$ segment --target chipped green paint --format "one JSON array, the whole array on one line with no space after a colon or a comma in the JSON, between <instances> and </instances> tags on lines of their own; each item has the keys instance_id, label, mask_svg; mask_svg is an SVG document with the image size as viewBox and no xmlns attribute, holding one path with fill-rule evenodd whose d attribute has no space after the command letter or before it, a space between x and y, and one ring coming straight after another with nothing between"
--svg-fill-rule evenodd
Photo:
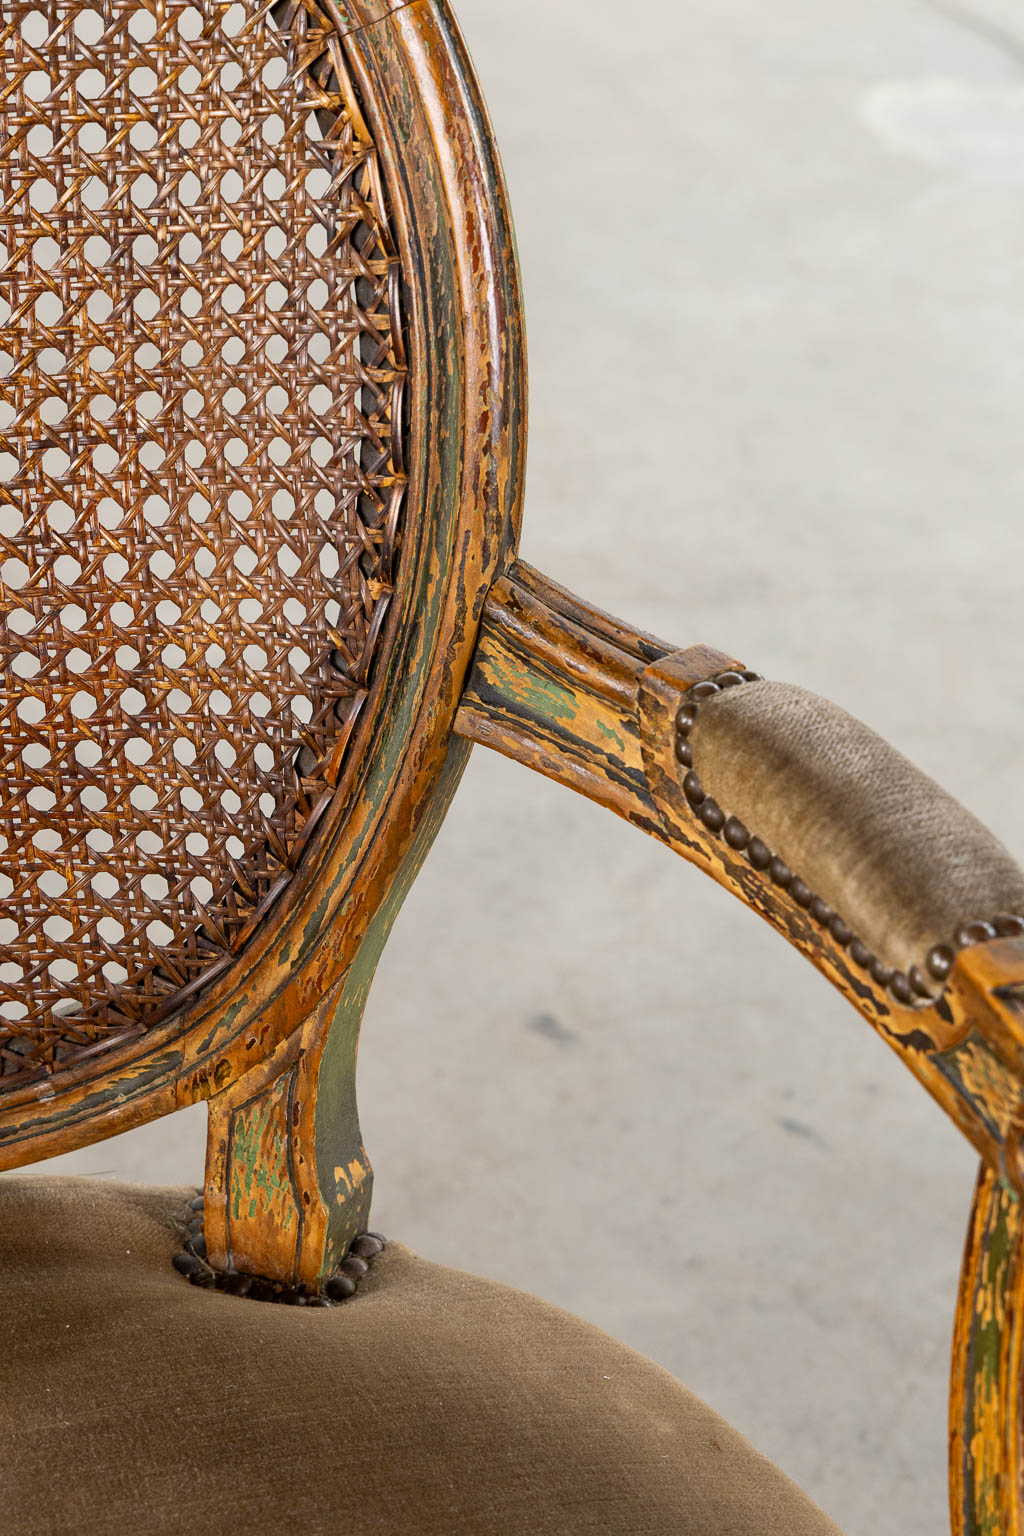
<instances>
[{"instance_id":1,"label":"chipped green paint","mask_svg":"<svg viewBox=\"0 0 1024 1536\"><path fill-rule=\"evenodd\" d=\"M304 928L302 939L296 959L300 960L306 956L322 932L325 917L330 905L334 890L341 881L343 872L340 873L317 905Z\"/></svg>"},{"instance_id":2,"label":"chipped green paint","mask_svg":"<svg viewBox=\"0 0 1024 1536\"><path fill-rule=\"evenodd\" d=\"M183 1053L179 1050L170 1050L127 1065L112 1084L108 1083L68 1109L53 1108L48 1102L41 1108L38 1119L30 1116L11 1127L0 1128L0 1148L9 1145L20 1146L35 1138L50 1134L65 1125L73 1125L80 1119L131 1104L133 1100L147 1095L154 1086L173 1078L181 1068ZM105 1124L94 1122L88 1125L76 1146L103 1139L110 1132ZM20 1162L32 1161L32 1148L26 1145ZM4 1168L18 1165L14 1162L4 1161Z\"/></svg>"},{"instance_id":3,"label":"chipped green paint","mask_svg":"<svg viewBox=\"0 0 1024 1536\"><path fill-rule=\"evenodd\" d=\"M281 1229L287 1232L296 1221L298 1214L290 1171L287 1144L282 1146L278 1128L288 1122L287 1106L294 1084L294 1069L274 1081L266 1093L235 1110L231 1118L229 1166L229 1216L236 1220L244 1215L253 1220L260 1210L272 1211Z\"/></svg>"},{"instance_id":4,"label":"chipped green paint","mask_svg":"<svg viewBox=\"0 0 1024 1536\"><path fill-rule=\"evenodd\" d=\"M979 1126L983 1135L989 1137L998 1146L1004 1145L1007 1133L1019 1110L1020 1085L1012 1069L996 1054L991 1044L978 1029L970 1030L958 1044L946 1050L933 1053L932 1060L937 1070L953 1088L961 1101L965 1117Z\"/></svg>"},{"instance_id":5,"label":"chipped green paint","mask_svg":"<svg viewBox=\"0 0 1024 1536\"><path fill-rule=\"evenodd\" d=\"M621 753L625 754L627 749L624 737L612 728L599 719L595 719L595 724L598 731L607 739L614 741L617 745Z\"/></svg>"},{"instance_id":6,"label":"chipped green paint","mask_svg":"<svg viewBox=\"0 0 1024 1536\"><path fill-rule=\"evenodd\" d=\"M1003 1180L1001 1184L998 1221L991 1232L984 1264L985 1282L992 1294L1001 1294L1014 1252L1014 1244L1008 1217L1010 1208L1018 1202ZM981 1368L983 1378L994 1386L998 1379L1002 1331L1000 1326L997 1308L979 1319L973 1342L974 1358Z\"/></svg>"},{"instance_id":7,"label":"chipped green paint","mask_svg":"<svg viewBox=\"0 0 1024 1536\"><path fill-rule=\"evenodd\" d=\"M321 1199L329 1217L322 1266L325 1274L340 1260L355 1233L368 1224L373 1174L360 1134L356 1095L356 1064L361 1021L379 957L402 904L426 856L450 804L469 757L470 745L453 737L440 779L416 830L413 840L386 897L373 917L356 958L347 975L333 1013L319 1069L315 1139L316 1167ZM358 1168L362 1177L354 1184L352 1168Z\"/></svg>"},{"instance_id":8,"label":"chipped green paint","mask_svg":"<svg viewBox=\"0 0 1024 1536\"><path fill-rule=\"evenodd\" d=\"M212 1048L214 1040L219 1036L230 1033L238 1016L249 1007L249 993L245 992L228 1007L222 1015L217 1016L209 1034L198 1043L196 1050L197 1063Z\"/></svg>"},{"instance_id":9,"label":"chipped green paint","mask_svg":"<svg viewBox=\"0 0 1024 1536\"><path fill-rule=\"evenodd\" d=\"M970 1312L963 1400L959 1430L961 1437L963 1504L957 1536L1006 1536L1005 1511L1015 1492L1008 1482L1013 1470L1008 1464L1007 1419L1015 1412L1015 1383L1010 1380L1009 1330L1013 1327L1020 1276L1021 1211L1018 1196L1005 1180L995 1181L985 1207L970 1286Z\"/></svg>"},{"instance_id":10,"label":"chipped green paint","mask_svg":"<svg viewBox=\"0 0 1024 1536\"><path fill-rule=\"evenodd\" d=\"M557 720L575 720L577 712L577 702L570 689L534 669L516 671L502 666L500 657L490 655L484 669L505 697L519 702L534 715L542 718L550 716Z\"/></svg>"}]
</instances>

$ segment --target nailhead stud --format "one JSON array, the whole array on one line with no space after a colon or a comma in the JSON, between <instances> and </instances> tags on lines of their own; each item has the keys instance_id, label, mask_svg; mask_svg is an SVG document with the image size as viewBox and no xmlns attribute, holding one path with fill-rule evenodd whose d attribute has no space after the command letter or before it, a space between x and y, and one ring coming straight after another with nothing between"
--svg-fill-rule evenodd
<instances>
[{"instance_id":1,"label":"nailhead stud","mask_svg":"<svg viewBox=\"0 0 1024 1536\"><path fill-rule=\"evenodd\" d=\"M772 881L782 889L788 889L793 880L793 874L789 867L778 855L772 857L769 867L769 873Z\"/></svg>"},{"instance_id":2,"label":"nailhead stud","mask_svg":"<svg viewBox=\"0 0 1024 1536\"><path fill-rule=\"evenodd\" d=\"M692 748L689 742L684 739L677 739L675 751L677 760L687 768L692 767L693 756L692 755Z\"/></svg>"},{"instance_id":3,"label":"nailhead stud","mask_svg":"<svg viewBox=\"0 0 1024 1536\"><path fill-rule=\"evenodd\" d=\"M384 1242L379 1236L367 1232L356 1237L350 1247L350 1253L362 1259L366 1260L374 1258L383 1250Z\"/></svg>"},{"instance_id":4,"label":"nailhead stud","mask_svg":"<svg viewBox=\"0 0 1024 1536\"><path fill-rule=\"evenodd\" d=\"M843 948L850 944L853 936L852 931L839 914L833 912L828 925L831 936L838 945Z\"/></svg>"},{"instance_id":5,"label":"nailhead stud","mask_svg":"<svg viewBox=\"0 0 1024 1536\"><path fill-rule=\"evenodd\" d=\"M791 883L789 889L793 900L800 906L806 908L810 905L813 899L813 893L810 888L802 879L795 877Z\"/></svg>"},{"instance_id":6,"label":"nailhead stud","mask_svg":"<svg viewBox=\"0 0 1024 1536\"><path fill-rule=\"evenodd\" d=\"M922 970L916 965L910 968L908 975L911 986L918 996L924 998L931 998L932 990L927 978Z\"/></svg>"},{"instance_id":7,"label":"nailhead stud","mask_svg":"<svg viewBox=\"0 0 1024 1536\"><path fill-rule=\"evenodd\" d=\"M692 806L699 806L705 798L705 793L697 774L691 769L685 776L683 780L683 791Z\"/></svg>"},{"instance_id":8,"label":"nailhead stud","mask_svg":"<svg viewBox=\"0 0 1024 1536\"><path fill-rule=\"evenodd\" d=\"M745 681L743 674L736 671L726 671L716 676L715 681L719 687L723 689L740 685Z\"/></svg>"},{"instance_id":9,"label":"nailhead stud","mask_svg":"<svg viewBox=\"0 0 1024 1536\"><path fill-rule=\"evenodd\" d=\"M929 952L926 958L927 968L933 977L941 981L947 978L952 968L955 957L954 953L950 946L941 944L933 947Z\"/></svg>"},{"instance_id":10,"label":"nailhead stud","mask_svg":"<svg viewBox=\"0 0 1024 1536\"><path fill-rule=\"evenodd\" d=\"M996 936L996 930L992 924L984 921L970 921L961 925L955 932L954 941L958 948L967 948Z\"/></svg>"},{"instance_id":11,"label":"nailhead stud","mask_svg":"<svg viewBox=\"0 0 1024 1536\"><path fill-rule=\"evenodd\" d=\"M703 701L718 694L720 690L718 684L711 680L704 680L693 686L689 691L691 699L697 701Z\"/></svg>"},{"instance_id":12,"label":"nailhead stud","mask_svg":"<svg viewBox=\"0 0 1024 1536\"><path fill-rule=\"evenodd\" d=\"M772 852L763 841L756 837L751 837L746 850L748 859L752 866L758 870L767 869L772 859Z\"/></svg>"},{"instance_id":13,"label":"nailhead stud","mask_svg":"<svg viewBox=\"0 0 1024 1536\"><path fill-rule=\"evenodd\" d=\"M894 971L889 982L889 988L893 995L901 1004L908 1005L913 1001L913 992L908 978L902 971Z\"/></svg>"},{"instance_id":14,"label":"nailhead stud","mask_svg":"<svg viewBox=\"0 0 1024 1536\"><path fill-rule=\"evenodd\" d=\"M724 826L726 818L725 814L717 803L708 796L702 801L700 809L701 821L713 832L720 832Z\"/></svg>"},{"instance_id":15,"label":"nailhead stud","mask_svg":"<svg viewBox=\"0 0 1024 1536\"><path fill-rule=\"evenodd\" d=\"M741 851L746 847L749 840L749 834L745 826L736 817L730 817L726 820L723 830L723 837L728 846L737 851Z\"/></svg>"}]
</instances>

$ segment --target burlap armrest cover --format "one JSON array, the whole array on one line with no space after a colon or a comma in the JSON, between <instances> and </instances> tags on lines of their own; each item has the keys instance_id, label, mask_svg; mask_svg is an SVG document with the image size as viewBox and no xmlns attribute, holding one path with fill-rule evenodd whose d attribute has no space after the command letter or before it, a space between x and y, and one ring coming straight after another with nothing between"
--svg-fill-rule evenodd
<instances>
[{"instance_id":1,"label":"burlap armrest cover","mask_svg":"<svg viewBox=\"0 0 1024 1536\"><path fill-rule=\"evenodd\" d=\"M922 965L932 947L952 943L958 930L971 921L991 922L997 915L1024 913L1024 873L1002 844L967 810L873 731L835 705L794 685L760 680L725 690L702 702L690 736L694 770L706 792L779 855L886 964L903 970Z\"/></svg>"}]
</instances>

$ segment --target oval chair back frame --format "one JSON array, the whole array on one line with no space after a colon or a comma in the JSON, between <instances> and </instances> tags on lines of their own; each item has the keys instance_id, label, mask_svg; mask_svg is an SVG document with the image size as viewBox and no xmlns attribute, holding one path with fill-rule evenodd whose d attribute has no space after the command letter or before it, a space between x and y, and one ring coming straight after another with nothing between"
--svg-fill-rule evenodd
<instances>
[{"instance_id":1,"label":"oval chair back frame","mask_svg":"<svg viewBox=\"0 0 1024 1536\"><path fill-rule=\"evenodd\" d=\"M838 987L982 1153L956 1314L951 1400L950 1483L953 1536L1022 1536L1024 1197L1024 925L1017 914L964 913L964 932L927 966L895 971L854 934L836 900L826 901L762 837L708 795L692 765L701 701L756 678L739 661L700 645L684 651L604 615L516 560L525 452L526 376L518 270L498 155L464 47L446 0L302 0L354 84L379 157L404 317L406 510L397 569L376 667L325 812L285 890L231 961L169 1018L98 1057L11 1087L0 1098L0 1167L15 1167L101 1138L202 1099L210 1106L204 1228L209 1263L318 1293L367 1219L372 1178L355 1111L355 1057L363 1005L389 927L446 810L473 741L497 749L610 807L705 871L768 921Z\"/></svg>"},{"instance_id":2,"label":"oval chair back frame","mask_svg":"<svg viewBox=\"0 0 1024 1536\"><path fill-rule=\"evenodd\" d=\"M487 587L518 538L525 430L525 369L517 272L501 174L484 110L460 36L447 7L424 0L397 8L356 4L324 10L302 1L328 30L373 136L386 191L404 313L406 510L395 582L371 686L342 762L334 795L287 888L228 967L170 1018L120 1047L7 1090L0 1100L0 1166L15 1167L110 1135L199 1100L208 1100L210 1122L204 1222L211 1261L317 1289L366 1222L372 1179L355 1113L355 1057L363 1003L387 932L448 805L470 749L451 730Z\"/></svg>"}]
</instances>

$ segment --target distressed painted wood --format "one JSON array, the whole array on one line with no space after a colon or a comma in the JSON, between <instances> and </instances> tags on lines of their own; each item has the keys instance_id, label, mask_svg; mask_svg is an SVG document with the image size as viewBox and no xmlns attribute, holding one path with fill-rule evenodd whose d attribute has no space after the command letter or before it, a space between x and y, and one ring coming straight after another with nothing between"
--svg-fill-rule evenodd
<instances>
[{"instance_id":1,"label":"distressed painted wood","mask_svg":"<svg viewBox=\"0 0 1024 1536\"><path fill-rule=\"evenodd\" d=\"M370 26L383 20L393 12L408 4L411 0L330 0L326 8L332 16L340 34L344 36Z\"/></svg>"},{"instance_id":2,"label":"distressed painted wood","mask_svg":"<svg viewBox=\"0 0 1024 1536\"><path fill-rule=\"evenodd\" d=\"M950 1426L950 1487L952 1528L956 1536L1019 1536L1024 1520L1021 1506L1022 1452L1022 1378L1021 1341L1024 1306L1024 1224L1019 1193L984 1163L978 1179L965 1249L954 1333Z\"/></svg>"},{"instance_id":3,"label":"distressed painted wood","mask_svg":"<svg viewBox=\"0 0 1024 1536\"><path fill-rule=\"evenodd\" d=\"M345 1253L354 1235L368 1225L373 1171L359 1128L356 1092L356 1063L361 1022L377 961L402 902L427 853L460 779L468 749L454 740L439 783L396 880L378 910L353 961L340 980L321 997L306 1020L248 1072L210 1096L204 1215L208 1259L214 1268L253 1274L316 1292Z\"/></svg>"},{"instance_id":4,"label":"distressed painted wood","mask_svg":"<svg viewBox=\"0 0 1024 1536\"><path fill-rule=\"evenodd\" d=\"M679 705L696 685L739 664L704 645L681 650L599 612L513 558L519 529L526 414L525 356L515 252L496 149L465 50L445 0L324 0L372 138L391 224L384 267L405 318L393 374L403 390L409 430L399 477L405 505L397 578L372 577L385 662L353 709L327 779L332 790L309 816L293 879L271 888L241 948L189 989L160 1025L96 1058L17 1086L0 1097L0 1168L74 1148L201 1099L210 1107L204 1226L211 1263L317 1291L367 1217L373 1174L360 1134L354 1088L359 1027L375 965L401 901L432 841L474 741L489 745L606 805L702 869L768 921L846 995L982 1153L983 1163L967 1245L956 1327L951 1405L951 1495L955 1536L1020 1532L1022 1398L1020 1346L1024 1103L1024 940L1006 937L963 951L937 999L901 1006L789 892L774 884L704 824L682 789L674 730Z\"/></svg>"},{"instance_id":5,"label":"distressed painted wood","mask_svg":"<svg viewBox=\"0 0 1024 1536\"><path fill-rule=\"evenodd\" d=\"M17 1088L0 1099L0 1167L14 1167L107 1136L199 1099L211 1101L210 1235L217 1253L258 1254L263 1263L319 1275L364 1214L370 1175L356 1176L358 1130L351 1087L358 1013L387 923L423 855L465 760L466 748L451 741L451 728L489 581L518 536L525 429L525 367L517 268L501 173L475 80L451 13L442 0L417 0L345 36L346 57L375 138L402 273L408 371L407 507L398 575L387 616L387 661L364 704L334 792L285 897L269 911L234 963L163 1025L100 1058ZM281 1192L229 1233L227 1190L245 1188L254 1112L238 1117L248 1086L264 1081L269 1098L258 1140ZM303 1108L306 1166L298 1178L282 1094L270 1087L276 1065L289 1072L294 1051L303 1052L297 1083ZM276 1258L277 1213L308 1195L301 1251L295 1258L286 1231ZM334 996L344 1001L329 1028L323 1004Z\"/></svg>"},{"instance_id":6,"label":"distressed painted wood","mask_svg":"<svg viewBox=\"0 0 1024 1536\"><path fill-rule=\"evenodd\" d=\"M1024 939L1009 936L961 950L945 988L931 1003L900 1004L809 911L703 823L684 792L676 748L675 719L692 686L743 664L703 645L680 650L609 618L520 562L496 581L485 608L472 673L455 722L458 733L502 752L605 805L674 850L741 899L794 945L846 996L978 1149L984 1159L958 1312L951 1408L956 1449L951 1469L955 1536L1017 1531L1020 1520L1019 1442L1024 1420L1019 1380L1020 1203L1024 1190L1020 1145L1024 1116Z\"/></svg>"},{"instance_id":7,"label":"distressed painted wood","mask_svg":"<svg viewBox=\"0 0 1024 1536\"><path fill-rule=\"evenodd\" d=\"M796 901L702 824L683 792L675 748L674 719L691 686L742 663L703 645L679 651L600 615L520 562L495 583L484 614L472 673L456 719L457 732L515 758L602 803L674 849L759 913L808 957L869 1021L972 1140L1016 1185L1022 1176L1005 1148L1022 1105L1020 1083L1024 1067L1024 1035L1012 986L1024 979L1024 945L1020 939L1002 939L963 953L945 992L930 1006L901 1007Z\"/></svg>"}]
</instances>

